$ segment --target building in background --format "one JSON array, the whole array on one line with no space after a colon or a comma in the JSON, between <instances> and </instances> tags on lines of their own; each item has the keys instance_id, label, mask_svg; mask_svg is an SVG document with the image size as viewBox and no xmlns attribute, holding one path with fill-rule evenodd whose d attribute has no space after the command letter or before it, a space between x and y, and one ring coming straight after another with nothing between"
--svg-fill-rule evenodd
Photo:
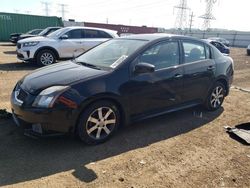
<instances>
[{"instance_id":1,"label":"building in background","mask_svg":"<svg viewBox=\"0 0 250 188\"><path fill-rule=\"evenodd\" d=\"M119 36L129 35L134 34L142 34L151 33L155 33L159 32L159 28L153 27L141 26L132 26L116 24L107 24L101 23L83 22L74 22L74 20L70 20L72 21L64 21L64 26L80 26L91 27L100 28L109 29L117 31Z\"/></svg>"},{"instance_id":2,"label":"building in background","mask_svg":"<svg viewBox=\"0 0 250 188\"><path fill-rule=\"evenodd\" d=\"M44 16L30 15L24 14L8 13L0 12L0 41L8 41L11 33L25 33L30 30L35 29L43 29L47 27L58 26L63 26L63 24L62 19L54 16Z\"/></svg>"}]
</instances>

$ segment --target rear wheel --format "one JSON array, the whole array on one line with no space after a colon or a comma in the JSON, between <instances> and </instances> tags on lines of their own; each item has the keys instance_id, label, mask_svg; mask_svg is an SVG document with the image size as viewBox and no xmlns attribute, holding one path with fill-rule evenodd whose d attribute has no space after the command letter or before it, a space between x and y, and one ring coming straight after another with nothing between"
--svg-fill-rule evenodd
<instances>
[{"instance_id":1,"label":"rear wheel","mask_svg":"<svg viewBox=\"0 0 250 188\"><path fill-rule=\"evenodd\" d=\"M36 61L37 59L37 64L40 66L45 66L50 65L56 62L56 57L53 51L49 50L45 49L47 50L43 50L38 53L37 56Z\"/></svg>"},{"instance_id":2,"label":"rear wheel","mask_svg":"<svg viewBox=\"0 0 250 188\"><path fill-rule=\"evenodd\" d=\"M208 96L206 101L205 106L207 109L212 111L216 110L221 107L221 106L223 103L226 93L225 87L222 83L218 82L216 82L214 86L211 90L209 95Z\"/></svg>"},{"instance_id":3,"label":"rear wheel","mask_svg":"<svg viewBox=\"0 0 250 188\"><path fill-rule=\"evenodd\" d=\"M82 141L88 144L98 144L106 141L107 140L114 134L118 127L120 123L120 114L118 109L114 103L107 101L99 101L95 103L94 103L85 110L81 115L80 120L77 127L78 135Z\"/></svg>"}]
</instances>

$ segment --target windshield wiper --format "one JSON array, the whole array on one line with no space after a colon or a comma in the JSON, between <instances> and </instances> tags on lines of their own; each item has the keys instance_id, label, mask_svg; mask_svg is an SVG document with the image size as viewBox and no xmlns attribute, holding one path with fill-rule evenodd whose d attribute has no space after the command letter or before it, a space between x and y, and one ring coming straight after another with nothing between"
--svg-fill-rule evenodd
<instances>
[{"instance_id":1,"label":"windshield wiper","mask_svg":"<svg viewBox=\"0 0 250 188\"><path fill-rule=\"evenodd\" d=\"M74 61L78 64L80 64L87 67L99 70L101 70L101 68L95 65L84 62Z\"/></svg>"}]
</instances>

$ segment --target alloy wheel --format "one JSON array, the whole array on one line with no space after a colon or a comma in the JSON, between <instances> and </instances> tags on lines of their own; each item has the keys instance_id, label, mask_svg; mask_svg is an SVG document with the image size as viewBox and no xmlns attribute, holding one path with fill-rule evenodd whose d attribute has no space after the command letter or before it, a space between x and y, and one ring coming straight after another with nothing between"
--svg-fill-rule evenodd
<instances>
[{"instance_id":1,"label":"alloy wheel","mask_svg":"<svg viewBox=\"0 0 250 188\"><path fill-rule=\"evenodd\" d=\"M86 124L86 130L88 135L94 139L98 140L101 139L105 138L111 134L115 127L117 121L115 113L110 107L100 107L92 112L88 118Z\"/></svg>"},{"instance_id":2,"label":"alloy wheel","mask_svg":"<svg viewBox=\"0 0 250 188\"><path fill-rule=\"evenodd\" d=\"M222 104L224 97L224 88L222 86L219 86L215 87L211 95L211 97L210 101L211 105L213 108L217 108Z\"/></svg>"},{"instance_id":3,"label":"alloy wheel","mask_svg":"<svg viewBox=\"0 0 250 188\"><path fill-rule=\"evenodd\" d=\"M51 53L45 52L47 53L43 53L40 58L41 63L44 65L49 65L53 63L54 59L53 55Z\"/></svg>"}]
</instances>

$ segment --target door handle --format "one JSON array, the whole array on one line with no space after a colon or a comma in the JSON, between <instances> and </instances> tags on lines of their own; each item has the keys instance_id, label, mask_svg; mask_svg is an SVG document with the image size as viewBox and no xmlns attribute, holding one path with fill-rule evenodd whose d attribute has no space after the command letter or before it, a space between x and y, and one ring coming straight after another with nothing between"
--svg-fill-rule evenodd
<instances>
[{"instance_id":1,"label":"door handle","mask_svg":"<svg viewBox=\"0 0 250 188\"><path fill-rule=\"evenodd\" d=\"M215 66L210 66L206 69L209 70L214 70L215 68Z\"/></svg>"},{"instance_id":2,"label":"door handle","mask_svg":"<svg viewBox=\"0 0 250 188\"><path fill-rule=\"evenodd\" d=\"M184 76L181 74L177 74L173 77L178 78L182 78Z\"/></svg>"}]
</instances>

